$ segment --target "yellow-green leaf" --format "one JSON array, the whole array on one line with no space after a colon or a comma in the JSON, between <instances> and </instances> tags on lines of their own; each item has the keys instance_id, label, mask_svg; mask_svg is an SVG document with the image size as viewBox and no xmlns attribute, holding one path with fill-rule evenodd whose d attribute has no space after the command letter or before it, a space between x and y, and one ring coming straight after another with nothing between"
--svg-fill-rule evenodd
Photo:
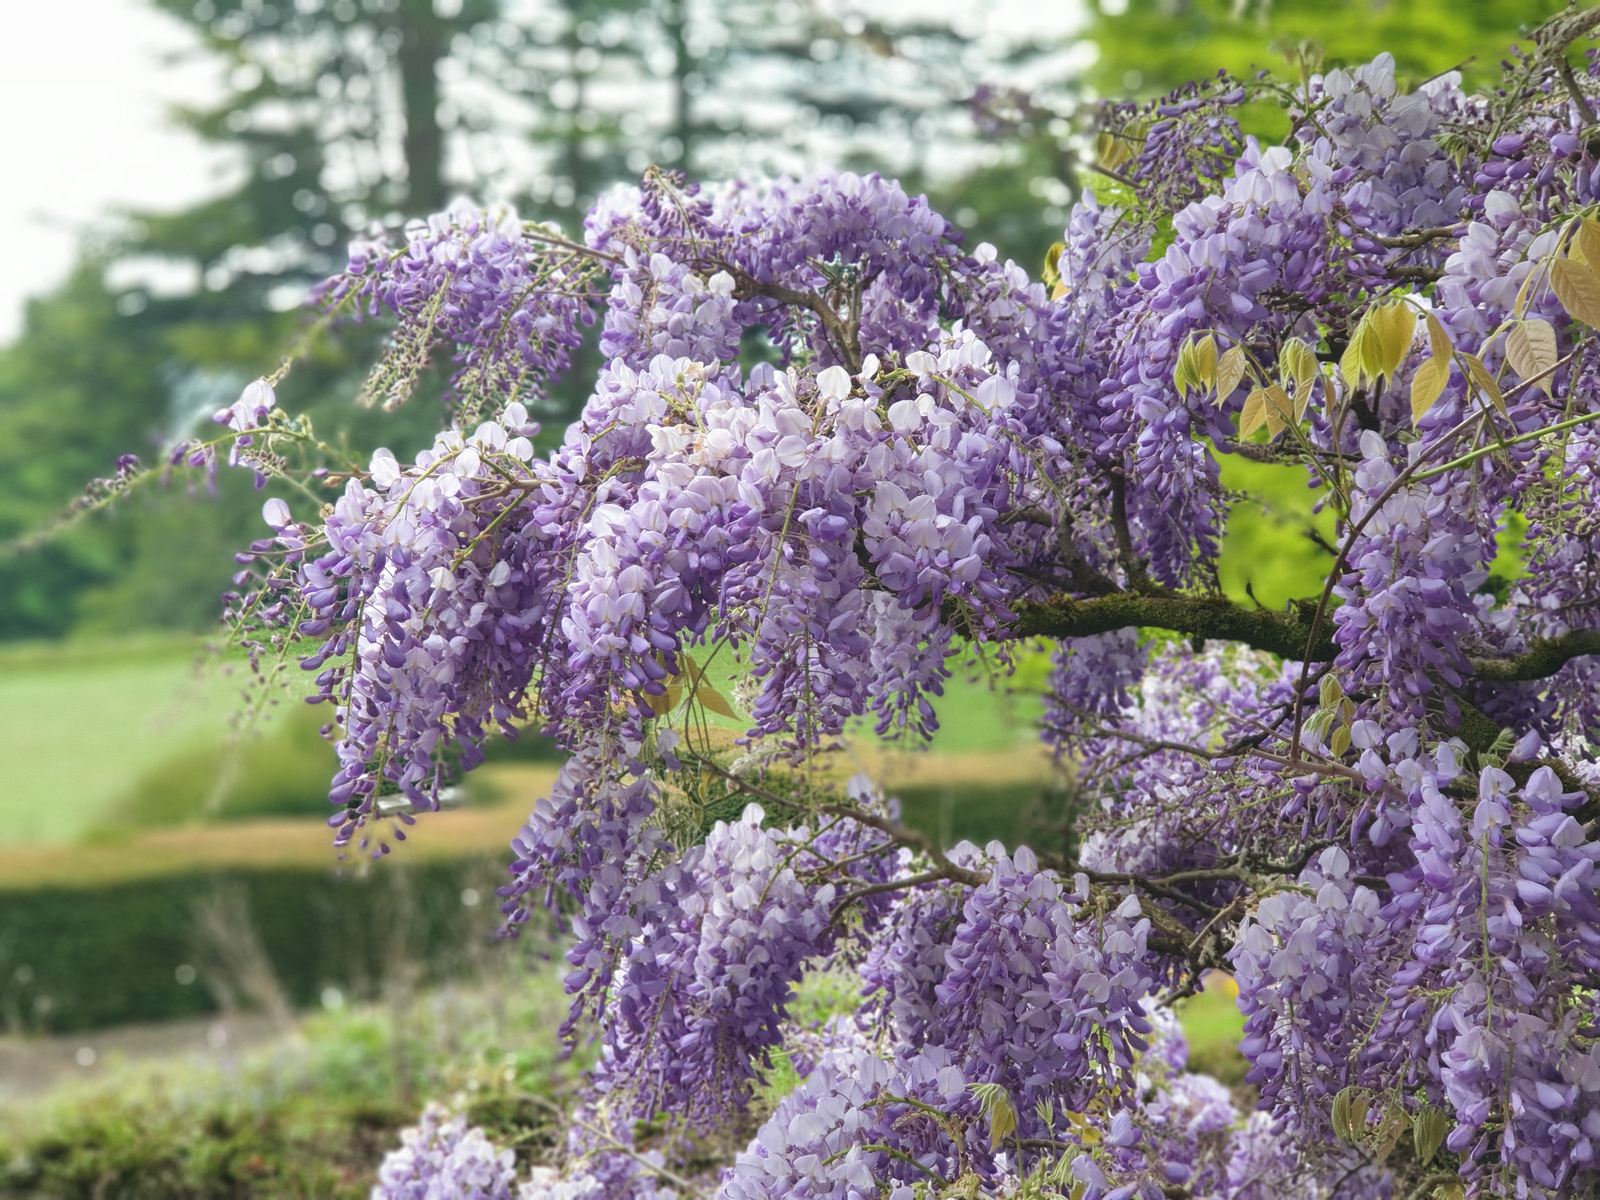
<instances>
[{"instance_id":1,"label":"yellow-green leaf","mask_svg":"<svg viewBox=\"0 0 1600 1200\"><path fill-rule=\"evenodd\" d=\"M1266 388L1258 387L1251 391L1241 411L1239 422L1239 440L1247 439L1267 424L1266 399Z\"/></svg>"},{"instance_id":2,"label":"yellow-green leaf","mask_svg":"<svg viewBox=\"0 0 1600 1200\"><path fill-rule=\"evenodd\" d=\"M1512 326L1507 335L1506 356L1509 364L1525 382L1537 378L1538 384L1548 395L1552 393L1554 369L1558 361L1556 336L1553 327L1546 321L1536 318L1518 322Z\"/></svg>"},{"instance_id":3,"label":"yellow-green leaf","mask_svg":"<svg viewBox=\"0 0 1600 1200\"><path fill-rule=\"evenodd\" d=\"M1300 338L1289 338L1280 349L1279 363L1281 382L1286 386L1292 382L1298 391L1307 390L1317 375L1317 363L1314 351Z\"/></svg>"},{"instance_id":4,"label":"yellow-green leaf","mask_svg":"<svg viewBox=\"0 0 1600 1200\"><path fill-rule=\"evenodd\" d=\"M1600 328L1600 279L1590 266L1570 259L1557 259L1552 265L1551 278L1553 287L1558 300L1569 315L1593 328Z\"/></svg>"},{"instance_id":5,"label":"yellow-green leaf","mask_svg":"<svg viewBox=\"0 0 1600 1200\"><path fill-rule=\"evenodd\" d=\"M1404 301L1381 306L1372 310L1367 319L1368 335L1368 352L1374 376L1392 377L1408 355L1415 332L1417 320L1416 310Z\"/></svg>"},{"instance_id":6,"label":"yellow-green leaf","mask_svg":"<svg viewBox=\"0 0 1600 1200\"><path fill-rule=\"evenodd\" d=\"M695 690L695 697L703 707L717 714L736 719L738 715L724 696L716 689L707 684L702 683Z\"/></svg>"},{"instance_id":7,"label":"yellow-green leaf","mask_svg":"<svg viewBox=\"0 0 1600 1200\"><path fill-rule=\"evenodd\" d=\"M1335 758L1342 758L1351 745L1351 730L1348 725L1342 724L1333 730L1329 743L1330 751Z\"/></svg>"},{"instance_id":8,"label":"yellow-green leaf","mask_svg":"<svg viewBox=\"0 0 1600 1200\"><path fill-rule=\"evenodd\" d=\"M1199 385L1194 368L1194 346L1192 340L1186 338L1179 348L1174 369L1174 384L1180 396L1186 398L1189 388Z\"/></svg>"},{"instance_id":9,"label":"yellow-green leaf","mask_svg":"<svg viewBox=\"0 0 1600 1200\"><path fill-rule=\"evenodd\" d=\"M1303 420L1310 401L1322 385L1323 379L1320 373L1314 373L1306 386L1297 386L1294 401L1294 417L1296 422Z\"/></svg>"},{"instance_id":10,"label":"yellow-green leaf","mask_svg":"<svg viewBox=\"0 0 1600 1200\"><path fill-rule=\"evenodd\" d=\"M1461 357L1466 364L1471 382L1480 390L1487 394L1498 410L1504 414L1507 409L1506 402L1497 381L1479 357L1464 353Z\"/></svg>"},{"instance_id":11,"label":"yellow-green leaf","mask_svg":"<svg viewBox=\"0 0 1600 1200\"><path fill-rule=\"evenodd\" d=\"M667 685L660 694L645 693L643 697L648 708L657 717L664 716L676 708L681 698L682 690L679 684L675 682Z\"/></svg>"},{"instance_id":12,"label":"yellow-green leaf","mask_svg":"<svg viewBox=\"0 0 1600 1200\"><path fill-rule=\"evenodd\" d=\"M1216 368L1216 399L1218 404L1224 402L1238 387L1244 376L1246 365L1245 353L1241 347L1233 346L1221 355Z\"/></svg>"},{"instance_id":13,"label":"yellow-green leaf","mask_svg":"<svg viewBox=\"0 0 1600 1200\"><path fill-rule=\"evenodd\" d=\"M1053 287L1060 280L1059 263L1060 258L1065 249L1064 242L1055 242L1050 246L1045 255L1043 264L1042 279L1048 286Z\"/></svg>"},{"instance_id":14,"label":"yellow-green leaf","mask_svg":"<svg viewBox=\"0 0 1600 1200\"><path fill-rule=\"evenodd\" d=\"M692 657L686 655L683 661L684 675L688 682L688 690L691 697L709 711L728 717L737 719L738 715L724 696L708 681L705 667Z\"/></svg>"},{"instance_id":15,"label":"yellow-green leaf","mask_svg":"<svg viewBox=\"0 0 1600 1200\"><path fill-rule=\"evenodd\" d=\"M1433 358L1448 359L1453 351L1454 346L1443 325L1435 314L1430 311L1425 314L1425 322L1430 342L1430 347Z\"/></svg>"},{"instance_id":16,"label":"yellow-green leaf","mask_svg":"<svg viewBox=\"0 0 1600 1200\"><path fill-rule=\"evenodd\" d=\"M1600 270L1600 223L1592 217L1586 217L1580 224L1574 244L1574 251L1591 269Z\"/></svg>"},{"instance_id":17,"label":"yellow-green leaf","mask_svg":"<svg viewBox=\"0 0 1600 1200\"><path fill-rule=\"evenodd\" d=\"M1343 699L1345 694L1339 679L1330 671L1322 679L1319 685L1319 701L1322 706L1331 707Z\"/></svg>"},{"instance_id":18,"label":"yellow-green leaf","mask_svg":"<svg viewBox=\"0 0 1600 1200\"><path fill-rule=\"evenodd\" d=\"M1294 422L1293 405L1288 395L1281 386L1275 384L1263 389L1263 400L1266 422L1269 433L1269 440L1276 437Z\"/></svg>"},{"instance_id":19,"label":"yellow-green leaf","mask_svg":"<svg viewBox=\"0 0 1600 1200\"><path fill-rule=\"evenodd\" d=\"M1340 360L1340 370L1347 387L1353 390L1360 387L1367 373L1366 366L1367 353L1365 344L1368 336L1365 316L1352 331L1348 345Z\"/></svg>"},{"instance_id":20,"label":"yellow-green leaf","mask_svg":"<svg viewBox=\"0 0 1600 1200\"><path fill-rule=\"evenodd\" d=\"M1215 340L1212 335L1208 334L1194 343L1193 360L1193 370L1196 381L1207 387L1214 387L1216 380L1219 356Z\"/></svg>"},{"instance_id":21,"label":"yellow-green leaf","mask_svg":"<svg viewBox=\"0 0 1600 1200\"><path fill-rule=\"evenodd\" d=\"M1415 425L1439 398L1448 382L1450 374L1450 361L1448 357L1430 357L1419 366L1412 379L1410 396L1412 417Z\"/></svg>"},{"instance_id":22,"label":"yellow-green leaf","mask_svg":"<svg viewBox=\"0 0 1600 1200\"><path fill-rule=\"evenodd\" d=\"M995 1097L989 1112L991 1149L998 1148L1017 1128L1017 1112L1008 1095L1000 1091Z\"/></svg>"},{"instance_id":23,"label":"yellow-green leaf","mask_svg":"<svg viewBox=\"0 0 1600 1200\"><path fill-rule=\"evenodd\" d=\"M1132 139L1109 131L1103 131L1097 136L1097 155L1098 165L1107 170L1115 170L1129 159L1133 152Z\"/></svg>"}]
</instances>

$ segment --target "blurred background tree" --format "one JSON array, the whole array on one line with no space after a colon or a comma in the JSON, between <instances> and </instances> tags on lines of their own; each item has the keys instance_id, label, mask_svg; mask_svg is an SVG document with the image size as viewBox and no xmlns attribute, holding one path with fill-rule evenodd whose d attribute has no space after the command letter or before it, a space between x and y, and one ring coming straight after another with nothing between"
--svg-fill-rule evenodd
<instances>
[{"instance_id":1,"label":"blurred background tree","mask_svg":"<svg viewBox=\"0 0 1600 1200\"><path fill-rule=\"evenodd\" d=\"M276 360L303 321L306 288L341 267L351 233L437 210L455 196L516 202L525 215L574 225L596 194L658 162L704 178L806 171L828 163L894 174L1001 252L1033 265L1057 235L1074 191L1065 120L1040 120L1022 136L997 141L979 131L968 102L979 83L1023 87L1062 112L1100 95L1154 94L1216 70L1282 65L1285 52L1315 41L1330 63L1365 57L1375 44L1391 48L1404 75L1421 78L1465 62L1469 71L1492 74L1519 27L1561 7L1555 0L1353 0L1333 18L1318 0L1092 0L1075 34L995 19L1000 6L829 5L762 0L141 0L190 30L196 53L223 67L224 87L213 101L172 116L231 163L226 184L205 202L177 211L127 212L85 246L78 266L58 288L30 303L22 335L0 355L0 543L40 525L129 448L153 456ZM214 504L201 512L184 496L155 492L22 556L0 556L0 640L146 627L205 629L215 618L229 548L254 532L260 497L226 472ZM429 436L435 414L423 407L378 421L348 402L377 331L347 328L297 364L293 394L326 435L369 447L377 437L404 451ZM551 400L550 427L581 403L591 358Z\"/></svg>"}]
</instances>

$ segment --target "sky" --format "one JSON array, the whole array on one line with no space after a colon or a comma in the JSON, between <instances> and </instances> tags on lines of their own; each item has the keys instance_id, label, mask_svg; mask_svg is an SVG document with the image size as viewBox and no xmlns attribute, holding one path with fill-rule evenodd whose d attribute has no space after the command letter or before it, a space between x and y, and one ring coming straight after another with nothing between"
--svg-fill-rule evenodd
<instances>
[{"instance_id":1,"label":"sky","mask_svg":"<svg viewBox=\"0 0 1600 1200\"><path fill-rule=\"evenodd\" d=\"M172 64L164 56L192 45L184 28L137 0L57 0L48 3L11 0L0 18L0 163L4 163L0 200L0 227L7 231L8 248L0 278L0 343L16 336L26 296L50 289L69 269L81 233L120 207L178 208L213 191L221 163L181 130L169 128L165 112L172 103L199 99L216 92L215 70L200 63Z\"/></svg>"}]
</instances>

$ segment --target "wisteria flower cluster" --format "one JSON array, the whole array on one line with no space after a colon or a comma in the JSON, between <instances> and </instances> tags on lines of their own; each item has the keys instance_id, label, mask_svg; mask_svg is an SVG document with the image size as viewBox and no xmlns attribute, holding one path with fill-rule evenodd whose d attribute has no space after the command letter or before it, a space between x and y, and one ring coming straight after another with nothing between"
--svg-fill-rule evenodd
<instances>
[{"instance_id":1,"label":"wisteria flower cluster","mask_svg":"<svg viewBox=\"0 0 1600 1200\"><path fill-rule=\"evenodd\" d=\"M380 1195L507 1195L514 1169L523 1197L1160 1198L1578 1196L1600 1189L1600 675L1600 334L1600 58L1573 59L1600 19L1578 12L1544 27L1501 89L1470 95L1453 74L1406 86L1388 56L1296 81L1222 79L1143 109L1105 109L1101 195L1082 197L1040 280L961 236L923 200L874 175L700 187L659 170L600 201L575 239L500 211L459 210L357 248L324 302L394 321L393 348L374 385L388 399L413 386L433 345L454 360L455 418L430 447L300 477L325 504L272 500L230 606L252 647L313 670L341 761L331 789L338 844L381 856L499 733L537 725L572 756L515 841L506 924L568 927L569 1033L600 1047L561 1154L516 1164L435 1113L384 1166ZM1041 642L1055 654L1043 732L1079 788L1067 852L937 844L864 780L839 787L821 757L867 723L899 737L931 734L955 657L978 652L1000 670ZM1237 504L1221 465L1237 455L1304 486L1330 522L1323 581L1279 610L1219 586L1218 551ZM209 468L222 448L270 481L295 472L285 446L315 441L278 407L277 378L254 386L178 459ZM1250 1084L1235 1093L1189 1068L1171 1007L1219 970L1236 981ZM551 451L538 452L527 401L570 363L590 323L603 359L584 410ZM859 981L858 1008L821 1026L796 1021L794 992L818 971ZM1280 101L1290 133L1273 146L1240 133L1239 104Z\"/></svg>"},{"instance_id":2,"label":"wisteria flower cluster","mask_svg":"<svg viewBox=\"0 0 1600 1200\"><path fill-rule=\"evenodd\" d=\"M424 1112L418 1125L402 1133L400 1146L385 1158L379 1169L379 1182L373 1193L376 1200L513 1200L517 1176L513 1153L495 1146L481 1130L470 1126L462 1116L450 1117L442 1107L431 1104Z\"/></svg>"}]
</instances>

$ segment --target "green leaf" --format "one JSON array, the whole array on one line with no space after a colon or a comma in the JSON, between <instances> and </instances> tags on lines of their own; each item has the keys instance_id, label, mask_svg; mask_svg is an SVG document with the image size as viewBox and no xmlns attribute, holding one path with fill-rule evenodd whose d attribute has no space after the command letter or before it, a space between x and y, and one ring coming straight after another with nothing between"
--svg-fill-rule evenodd
<instances>
[{"instance_id":1,"label":"green leaf","mask_svg":"<svg viewBox=\"0 0 1600 1200\"><path fill-rule=\"evenodd\" d=\"M1373 1134L1373 1153L1380 1163L1386 1160L1393 1151L1410 1126L1411 1122L1408 1114L1398 1103L1391 1101L1387 1106L1379 1123Z\"/></svg>"},{"instance_id":2,"label":"green leaf","mask_svg":"<svg viewBox=\"0 0 1600 1200\"><path fill-rule=\"evenodd\" d=\"M1451 1125L1450 1119L1442 1110L1431 1105L1426 1105L1414 1116L1412 1125L1414 1148L1418 1162L1425 1166L1431 1161L1442 1145Z\"/></svg>"},{"instance_id":3,"label":"green leaf","mask_svg":"<svg viewBox=\"0 0 1600 1200\"><path fill-rule=\"evenodd\" d=\"M1507 362L1523 381L1539 378L1538 386L1548 395L1552 394L1554 368L1559 360L1556 337L1553 327L1546 321L1535 318L1518 322L1512 326L1507 335L1506 344Z\"/></svg>"},{"instance_id":4,"label":"green leaf","mask_svg":"<svg viewBox=\"0 0 1600 1200\"><path fill-rule=\"evenodd\" d=\"M1349 1086L1342 1089L1335 1097L1332 1104L1331 1120L1334 1131L1338 1137L1347 1142L1354 1142L1364 1134L1371 1096L1365 1088Z\"/></svg>"}]
</instances>

